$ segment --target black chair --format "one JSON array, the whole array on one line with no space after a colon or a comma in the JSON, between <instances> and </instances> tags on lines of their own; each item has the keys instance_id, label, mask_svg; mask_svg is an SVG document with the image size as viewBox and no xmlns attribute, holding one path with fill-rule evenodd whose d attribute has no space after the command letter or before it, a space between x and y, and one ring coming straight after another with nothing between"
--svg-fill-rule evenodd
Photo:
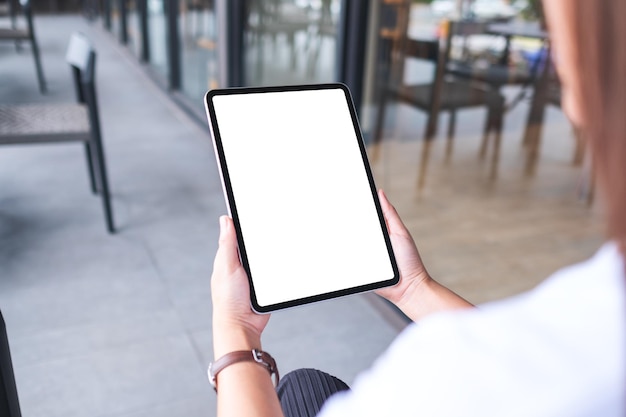
<instances>
[{"instance_id":1,"label":"black chair","mask_svg":"<svg viewBox=\"0 0 626 417\"><path fill-rule=\"evenodd\" d=\"M418 183L419 189L424 186L430 147L436 133L439 113L444 110L450 112L446 158L450 158L456 122L456 111L465 108L486 107L488 112L480 152L481 158L486 155L490 133L494 133L494 147L491 171L491 177L495 178L497 171L505 98L495 89L485 83L454 77L446 73L446 67L450 56L451 34L450 30L442 48L438 39L422 40L408 38L404 33L395 31L388 34L393 40L391 56L392 63L388 82L384 83L374 131L374 143L381 142L386 107L389 100L394 99L415 107L427 113L427 117ZM433 82L411 85L404 83L404 66L407 59L427 60L434 64Z\"/></svg>"},{"instance_id":2,"label":"black chair","mask_svg":"<svg viewBox=\"0 0 626 417\"><path fill-rule=\"evenodd\" d=\"M0 145L35 143L49 143L75 141L84 143L88 169L92 191L101 195L105 216L106 225L109 232L114 233L114 227L105 159L99 121L95 82L95 68L96 54L86 37L78 32L71 36L66 58L72 70L77 95L78 103L10 105L0 104Z\"/></svg>"},{"instance_id":3,"label":"black chair","mask_svg":"<svg viewBox=\"0 0 626 417\"><path fill-rule=\"evenodd\" d=\"M35 64L39 86L41 93L46 93L46 83L44 77L37 40L35 35L31 5L29 0L20 0L20 5L26 21L26 28L18 28L15 22L14 15L14 11L12 7L12 0L8 0L9 9L9 13L11 16L11 26L7 28L0 28L0 41L11 41L15 42L26 41L30 42Z\"/></svg>"},{"instance_id":4,"label":"black chair","mask_svg":"<svg viewBox=\"0 0 626 417\"><path fill-rule=\"evenodd\" d=\"M0 416L7 417L21 417L21 413L11 358L6 327L1 311L0 312Z\"/></svg>"},{"instance_id":5,"label":"black chair","mask_svg":"<svg viewBox=\"0 0 626 417\"><path fill-rule=\"evenodd\" d=\"M16 28L17 25L16 0L3 0L0 4L0 16L4 17L7 16L9 17L11 24L11 28Z\"/></svg>"},{"instance_id":6,"label":"black chair","mask_svg":"<svg viewBox=\"0 0 626 417\"><path fill-rule=\"evenodd\" d=\"M539 60L535 61L530 67L518 67L509 65L509 45L510 39L505 40L503 36L489 33L489 27L495 21L468 20L450 21L449 28L449 39L455 41L458 53L449 59L446 65L446 72L453 75L486 83L497 89L507 85L517 85L528 87L534 82L538 68ZM488 51L476 56L471 50L472 38L477 36L493 39L495 41L505 41L506 45L501 51Z\"/></svg>"}]
</instances>

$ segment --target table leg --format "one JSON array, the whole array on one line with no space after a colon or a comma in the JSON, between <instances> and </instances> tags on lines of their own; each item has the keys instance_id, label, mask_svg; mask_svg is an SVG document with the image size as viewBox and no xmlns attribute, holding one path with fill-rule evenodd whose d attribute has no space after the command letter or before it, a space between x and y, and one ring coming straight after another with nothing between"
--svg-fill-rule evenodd
<instances>
[{"instance_id":1,"label":"table leg","mask_svg":"<svg viewBox=\"0 0 626 417\"><path fill-rule=\"evenodd\" d=\"M499 61L499 64L504 66L508 66L509 62L509 58L511 41L511 36L505 36L505 46Z\"/></svg>"}]
</instances>

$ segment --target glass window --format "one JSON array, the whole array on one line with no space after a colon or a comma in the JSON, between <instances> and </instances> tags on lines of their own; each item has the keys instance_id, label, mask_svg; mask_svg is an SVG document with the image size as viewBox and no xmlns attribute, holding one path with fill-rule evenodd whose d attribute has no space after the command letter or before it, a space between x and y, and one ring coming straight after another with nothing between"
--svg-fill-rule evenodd
<instances>
[{"instance_id":1,"label":"glass window","mask_svg":"<svg viewBox=\"0 0 626 417\"><path fill-rule=\"evenodd\" d=\"M181 0L180 8L179 27L181 47L182 71L182 89L184 94L195 102L200 101L208 89L217 88L217 53L216 49L217 37L215 6L213 0Z\"/></svg>"},{"instance_id":2,"label":"glass window","mask_svg":"<svg viewBox=\"0 0 626 417\"><path fill-rule=\"evenodd\" d=\"M498 0L419 0L377 0L373 5L372 20L379 20L372 28L366 82L367 124L371 133L368 149L377 186L384 188L416 240L430 273L473 302L480 303L528 290L561 266L591 256L601 241L600 227L587 206L590 176L581 139L561 108L559 82L549 57L548 33L542 30L540 1ZM515 260L523 253L523 261Z\"/></svg>"},{"instance_id":3,"label":"glass window","mask_svg":"<svg viewBox=\"0 0 626 417\"><path fill-rule=\"evenodd\" d=\"M142 41L141 18L137 0L127 0L126 6L127 8L127 25L128 45L133 54L138 58L141 58L142 48Z\"/></svg>"},{"instance_id":4,"label":"glass window","mask_svg":"<svg viewBox=\"0 0 626 417\"><path fill-rule=\"evenodd\" d=\"M165 0L148 0L148 30L150 55L149 62L150 66L155 69L158 73L164 77L168 77L167 30L167 25L165 5Z\"/></svg>"},{"instance_id":5,"label":"glass window","mask_svg":"<svg viewBox=\"0 0 626 417\"><path fill-rule=\"evenodd\" d=\"M110 29L111 31L117 39L120 39L121 17L120 5L119 0L109 0L110 7L111 25Z\"/></svg>"},{"instance_id":6,"label":"glass window","mask_svg":"<svg viewBox=\"0 0 626 417\"><path fill-rule=\"evenodd\" d=\"M244 37L245 85L267 85L324 82L334 81L335 75L338 23L341 4L340 0L249 0L246 4L247 12Z\"/></svg>"}]
</instances>

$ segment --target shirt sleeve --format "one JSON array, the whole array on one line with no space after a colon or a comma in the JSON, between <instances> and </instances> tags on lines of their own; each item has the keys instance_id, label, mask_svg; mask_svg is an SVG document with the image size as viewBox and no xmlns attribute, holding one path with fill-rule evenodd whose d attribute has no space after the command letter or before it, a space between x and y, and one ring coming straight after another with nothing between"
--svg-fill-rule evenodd
<instances>
[{"instance_id":1,"label":"shirt sleeve","mask_svg":"<svg viewBox=\"0 0 626 417\"><path fill-rule=\"evenodd\" d=\"M436 416L455 416L464 415L465 406L473 400L477 392L493 392L495 387L489 383L499 377L491 375L487 378L477 378L467 366L463 366L462 362L466 356L459 352L460 345L464 344L467 351L467 342L454 335L450 323L455 321L444 316L426 323L413 325L403 332L369 370L359 376L350 391L331 398L320 414L321 417L356 416ZM476 362L476 369L481 366Z\"/></svg>"},{"instance_id":2,"label":"shirt sleeve","mask_svg":"<svg viewBox=\"0 0 626 417\"><path fill-rule=\"evenodd\" d=\"M487 416L599 416L624 416L623 394L626 388L626 341L626 309L623 266L622 258L617 258L618 262L602 259L562 271L531 292L476 309L435 315L408 327L370 369L359 375L350 390L331 397L320 412L319 417L386 416L426 416L430 417Z\"/></svg>"}]
</instances>

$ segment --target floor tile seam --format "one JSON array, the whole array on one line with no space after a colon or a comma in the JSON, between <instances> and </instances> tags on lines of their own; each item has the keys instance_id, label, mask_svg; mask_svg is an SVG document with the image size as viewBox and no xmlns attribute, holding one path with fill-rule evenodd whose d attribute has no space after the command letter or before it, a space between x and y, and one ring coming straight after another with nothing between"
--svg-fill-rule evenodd
<instances>
[{"instance_id":1,"label":"floor tile seam","mask_svg":"<svg viewBox=\"0 0 626 417\"><path fill-rule=\"evenodd\" d=\"M168 302L173 311L175 311L181 328L184 328L182 319L179 313L175 302L171 294L169 282L162 271L157 258L147 239L139 234L132 236L125 236L130 242L134 241L143 251L147 255L148 261L156 276L165 291Z\"/></svg>"},{"instance_id":2,"label":"floor tile seam","mask_svg":"<svg viewBox=\"0 0 626 417\"><path fill-rule=\"evenodd\" d=\"M199 330L199 329L188 329L173 299L169 290L170 286L170 283L161 270L158 261L154 255L149 243L143 240L142 245L147 253L151 263L155 269L163 286L167 289L168 299L172 305L172 307L176 314L178 322L186 337L193 349L196 359L201 366L205 366L205 362L203 359L202 351L193 337L192 333ZM207 326L200 328L204 330L211 327L210 323L207 323Z\"/></svg>"},{"instance_id":3,"label":"floor tile seam","mask_svg":"<svg viewBox=\"0 0 626 417\"><path fill-rule=\"evenodd\" d=\"M186 328L185 333L193 349L198 363L203 371L207 370L208 363L204 360L203 350L199 344L194 337L192 333L201 331L197 329L195 330L191 330ZM210 329L212 334L212 326ZM205 328L201 330L208 330Z\"/></svg>"},{"instance_id":4,"label":"floor tile seam","mask_svg":"<svg viewBox=\"0 0 626 417\"><path fill-rule=\"evenodd\" d=\"M183 404L189 401L199 399L205 399L207 396L196 395L194 396L190 396L174 401L168 401L156 404L154 403L147 407L137 407L131 410L125 411L121 413L109 414L99 414L92 417L127 417L135 415L142 412L153 412L164 406L175 404ZM208 380L207 382L207 391L210 391Z\"/></svg>"},{"instance_id":5,"label":"floor tile seam","mask_svg":"<svg viewBox=\"0 0 626 417\"><path fill-rule=\"evenodd\" d=\"M175 115L176 119L183 123L186 127L191 127L203 136L207 136L207 132L202 130L195 121L191 120L189 116L182 111L178 106L146 73L146 69L142 67L128 49L118 43L114 37L105 35L111 35L102 28L92 26L92 29L99 32L99 36L106 41L108 46L122 58L127 67L132 68L137 78L141 80L142 84L148 88L152 94L157 97L162 104ZM169 290L169 283L162 273L157 260L148 242L144 238L139 238L137 242L148 256L150 263L159 277L159 279L166 289L168 300L172 308L176 313L183 334L185 334L195 353L196 358L201 365L204 365L201 352L191 335L189 330L185 330L184 323L176 306ZM127 212L130 213L130 202L126 201L127 208Z\"/></svg>"},{"instance_id":6,"label":"floor tile seam","mask_svg":"<svg viewBox=\"0 0 626 417\"><path fill-rule=\"evenodd\" d=\"M192 335L193 330L188 329L180 312L178 309L169 289L170 287L170 283L161 270L158 261L151 248L148 242L142 239L141 244L148 256L153 267L156 271L160 281L166 290L167 296L172 308L176 315L179 326L193 350L197 361L199 365L204 366L205 364L201 350L195 341ZM209 328L211 323L206 323ZM206 330L206 327L202 328Z\"/></svg>"},{"instance_id":7,"label":"floor tile seam","mask_svg":"<svg viewBox=\"0 0 626 417\"><path fill-rule=\"evenodd\" d=\"M100 38L105 39L109 47L122 57L125 64L135 72L136 78L140 79L141 83L147 87L147 91L158 98L158 102L170 113L174 115L175 119L188 130L192 131L191 135L187 132L181 132L177 135L183 135L203 144L210 148L210 137L208 128L204 129L202 123L189 115L182 109L175 99L169 96L162 86L160 86L154 78L150 76L148 67L144 64L140 63L130 50L116 40L112 33L108 33L103 27L93 27L92 31L97 31Z\"/></svg>"},{"instance_id":8,"label":"floor tile seam","mask_svg":"<svg viewBox=\"0 0 626 417\"><path fill-rule=\"evenodd\" d=\"M73 361L79 361L93 356L97 356L106 353L112 353L116 351L125 351L138 346L147 344L149 342L157 340L173 339L177 337L186 335L182 329L177 330L178 334L175 332L168 334L164 334L156 336L143 338L129 343L125 342L117 346L111 346L104 348L100 348L77 354L68 354L52 357L46 360L42 360L31 362L27 364L21 364L13 362L14 369L18 375L22 371L60 362L64 362L70 359Z\"/></svg>"},{"instance_id":9,"label":"floor tile seam","mask_svg":"<svg viewBox=\"0 0 626 417\"><path fill-rule=\"evenodd\" d=\"M55 327L54 327L52 331L66 331L74 329L80 329L86 327L93 327L104 326L108 324L117 323L119 320L106 319L108 320L101 319L103 320L88 321ZM134 320L140 320L153 317L155 314L164 313L171 311L176 313L175 309L172 308L168 309L163 309L131 315L130 318ZM12 336L12 340L30 339L34 336L41 335L42 331L38 330L34 331L33 330L21 333L17 332L9 332ZM125 319L129 317L130 316L126 316Z\"/></svg>"},{"instance_id":10,"label":"floor tile seam","mask_svg":"<svg viewBox=\"0 0 626 417\"><path fill-rule=\"evenodd\" d=\"M150 264L154 269L155 274L160 275L160 271L155 266L150 253L145 250L145 245L139 240L134 240L131 236L122 234L119 229L118 229L116 234L109 236L109 238L126 240L132 246L141 247L148 256L148 260ZM13 286L10 290L11 292L20 293L36 291L41 287L41 282L32 282L25 285ZM79 279L80 278L66 278L58 280L65 283L70 283ZM175 305L171 301L171 297L167 297L170 302L170 307L174 310ZM131 203L125 202L129 213L130 211L129 207ZM1 243L4 238L0 238ZM12 239L6 238L7 241ZM162 279L158 280L163 283ZM105 231L101 232L105 234Z\"/></svg>"},{"instance_id":11,"label":"floor tile seam","mask_svg":"<svg viewBox=\"0 0 626 417\"><path fill-rule=\"evenodd\" d=\"M122 58L126 66L132 69L137 79L140 79L142 83L180 122L200 135L208 137L207 131L202 130L196 121L192 120L175 102L147 73L147 68L143 67L147 64L141 64L128 48L118 42L112 33L107 32L103 27L93 25L91 31L97 31L102 39L106 39L108 46Z\"/></svg>"}]
</instances>

